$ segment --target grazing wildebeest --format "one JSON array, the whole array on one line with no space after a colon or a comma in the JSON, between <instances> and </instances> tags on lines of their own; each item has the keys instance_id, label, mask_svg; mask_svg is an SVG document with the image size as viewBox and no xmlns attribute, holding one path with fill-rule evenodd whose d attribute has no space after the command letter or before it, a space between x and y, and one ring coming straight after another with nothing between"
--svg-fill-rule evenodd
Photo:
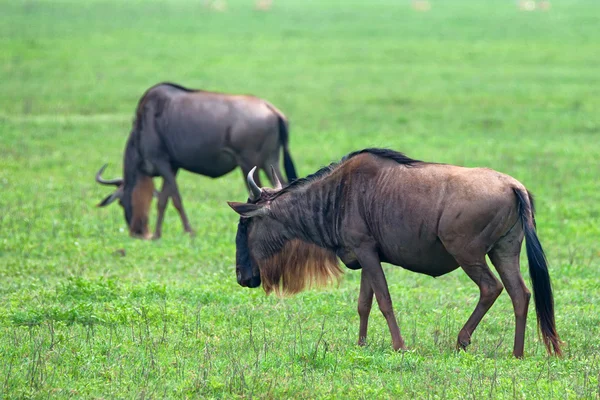
<instances>
[{"instance_id":1,"label":"grazing wildebeest","mask_svg":"<svg viewBox=\"0 0 600 400\"><path fill-rule=\"evenodd\" d=\"M152 177L162 176L163 180L162 190L158 195L158 214L154 238L160 238L165 209L170 196L179 213L186 232L193 233L184 209L176 180L176 173L181 169L214 178L221 176L240 166L243 173L244 181L251 167L255 165L264 170L272 184L283 178L279 166L279 150L283 147L284 167L288 180L296 180L296 172L288 149L288 122L282 112L264 100L256 97L244 95L233 95L188 89L171 83L162 83L149 88L139 101L133 126L125 149L123 178L104 180L101 176L106 164L96 173L96 181L102 184L117 186L117 190L97 205L103 207L118 199L124 210L126 221L132 236L149 238L148 215L154 189Z\"/></svg>"},{"instance_id":2,"label":"grazing wildebeest","mask_svg":"<svg viewBox=\"0 0 600 400\"><path fill-rule=\"evenodd\" d=\"M358 309L360 323L358 344L365 345L368 321L374 294L387 322L395 350L406 348L398 327L381 261L435 277L451 272L460 266L479 287L480 297L476 308L458 335L457 348L466 348L476 327L505 286L513 302L516 324L513 355L523 357L524 338L530 294L520 273L519 258L522 242L525 238L539 327L548 352L561 355L560 340L556 332L552 289L545 256L536 233L533 198L523 185L512 177L484 168L468 168L413 160L400 153L384 149L367 149L346 155L340 163L331 165L306 178L297 180L282 189L280 183L276 189L261 188L254 182L252 172L247 176L253 197L246 203L228 203L241 216L236 237L236 271L240 286L257 287L262 283L266 292L298 293L307 285L324 283L341 275L337 257L350 269L362 269ZM486 262L486 253L498 271L502 284L492 273Z\"/></svg>"}]
</instances>

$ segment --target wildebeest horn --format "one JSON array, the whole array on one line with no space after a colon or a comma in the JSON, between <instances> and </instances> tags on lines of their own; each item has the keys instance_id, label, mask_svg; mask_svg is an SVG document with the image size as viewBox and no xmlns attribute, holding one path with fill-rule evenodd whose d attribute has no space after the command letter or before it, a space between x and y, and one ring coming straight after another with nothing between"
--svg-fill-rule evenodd
<instances>
[{"instance_id":1,"label":"wildebeest horn","mask_svg":"<svg viewBox=\"0 0 600 400\"><path fill-rule=\"evenodd\" d=\"M254 200L260 198L262 190L261 190L255 182L253 176L257 168L255 165L255 167L251 169L247 176L247 182L249 187L251 191L251 198Z\"/></svg>"},{"instance_id":2,"label":"wildebeest horn","mask_svg":"<svg viewBox=\"0 0 600 400\"><path fill-rule=\"evenodd\" d=\"M271 170L275 184L274 190L280 190L282 189L282 185L277 174L272 164L271 166Z\"/></svg>"},{"instance_id":3,"label":"wildebeest horn","mask_svg":"<svg viewBox=\"0 0 600 400\"><path fill-rule=\"evenodd\" d=\"M123 179L122 178L118 178L109 180L104 180L101 176L108 164L104 164L97 173L95 179L98 183L105 185L110 185L119 186L123 183Z\"/></svg>"}]
</instances>

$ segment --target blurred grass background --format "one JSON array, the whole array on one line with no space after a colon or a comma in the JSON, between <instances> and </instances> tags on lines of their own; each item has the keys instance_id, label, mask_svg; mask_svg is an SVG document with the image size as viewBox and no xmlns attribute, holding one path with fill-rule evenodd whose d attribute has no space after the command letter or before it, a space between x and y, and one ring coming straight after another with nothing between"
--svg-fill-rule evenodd
<instances>
[{"instance_id":1,"label":"blurred grass background","mask_svg":"<svg viewBox=\"0 0 600 400\"><path fill-rule=\"evenodd\" d=\"M430 12L416 12L407 1L323 1L275 0L268 12L255 11L253 1L228 1L226 10L218 13L197 0L90 1L0 1L0 397L11 398L317 397L388 398L408 397L591 398L599 397L600 215L600 118L599 75L600 4L592 0L554 2L549 11L522 12L512 1L433 1ZM392 353L386 323L374 306L370 323L370 347L356 348L359 273L348 271L339 287L311 291L283 300L238 287L234 272L236 216L224 202L246 199L240 172L215 180L181 172L178 181L197 238L184 236L177 213L169 206L160 242L130 240L120 208L97 209L94 205L109 193L92 179L104 162L110 162L106 175L120 176L123 151L137 101L148 87L165 79L195 88L261 96L285 112L291 122L291 151L300 175L308 174L353 150L371 146L391 147L417 159L493 168L518 178L537 196L539 234L551 264L559 332L567 344L565 360L548 359L537 336L533 304L530 309L524 361L511 359L514 322L511 301L504 293L479 326L467 353L454 353L456 335L474 308L478 295L477 287L460 270L436 280L386 265L386 272L399 323L411 352Z\"/></svg>"}]
</instances>

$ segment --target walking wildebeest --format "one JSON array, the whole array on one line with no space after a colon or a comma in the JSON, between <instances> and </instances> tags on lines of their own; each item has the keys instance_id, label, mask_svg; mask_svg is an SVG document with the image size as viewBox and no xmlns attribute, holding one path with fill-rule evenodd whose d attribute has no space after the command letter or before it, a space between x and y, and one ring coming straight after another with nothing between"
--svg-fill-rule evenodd
<instances>
[{"instance_id":1,"label":"walking wildebeest","mask_svg":"<svg viewBox=\"0 0 600 400\"><path fill-rule=\"evenodd\" d=\"M101 184L117 186L117 190L97 205L102 208L117 199L124 210L125 218L132 236L149 238L148 215L154 189L152 177L162 176L163 180L162 190L158 195L158 214L154 238L160 238L165 209L170 196L179 213L186 232L193 233L184 209L176 180L176 173L181 169L214 178L227 174L240 165L244 179L254 164L264 170L272 185L283 177L279 168L279 150L283 147L284 167L288 180L296 180L296 172L288 148L288 122L282 112L264 100L248 95L233 95L188 89L172 83L162 83L149 88L139 101L133 126L125 149L123 178L104 180L101 176L106 164L96 173L96 181Z\"/></svg>"},{"instance_id":2,"label":"walking wildebeest","mask_svg":"<svg viewBox=\"0 0 600 400\"><path fill-rule=\"evenodd\" d=\"M387 322L395 350L406 348L398 327L381 261L435 277L451 272L460 266L479 287L480 297L476 308L458 335L457 348L466 348L476 327L505 286L513 302L516 324L513 355L523 357L525 327L530 295L520 272L519 259L522 242L525 238L539 327L548 352L561 355L560 340L556 332L552 289L545 256L536 233L533 198L523 185L512 177L484 168L468 168L413 160L400 153L384 149L367 149L346 155L340 163L323 168L309 177L297 180L282 189L279 183L277 189L261 188L253 181L253 170L247 177L253 194L248 203L228 203L240 216L236 240L236 271L240 286L257 287L262 283L266 292L298 293L307 285L324 283L340 275L337 257L350 269L362 269L358 309L360 323L358 344L365 345L368 321L374 294ZM492 273L486 262L486 253L498 271L502 284Z\"/></svg>"}]
</instances>

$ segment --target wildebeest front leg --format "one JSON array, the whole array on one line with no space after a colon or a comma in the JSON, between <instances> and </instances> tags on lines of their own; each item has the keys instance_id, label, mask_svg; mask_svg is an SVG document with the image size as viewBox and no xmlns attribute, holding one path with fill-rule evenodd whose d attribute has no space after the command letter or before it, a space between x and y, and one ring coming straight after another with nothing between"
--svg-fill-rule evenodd
<instances>
[{"instance_id":1,"label":"wildebeest front leg","mask_svg":"<svg viewBox=\"0 0 600 400\"><path fill-rule=\"evenodd\" d=\"M358 301L358 312L360 321L358 345L362 346L366 345L367 332L368 328L368 321L372 305L374 292L371 283L368 278L368 274L361 272L361 278L360 291Z\"/></svg>"},{"instance_id":2,"label":"wildebeest front leg","mask_svg":"<svg viewBox=\"0 0 600 400\"><path fill-rule=\"evenodd\" d=\"M387 322L392 338L392 342L394 350L405 350L406 346L402 337L394 314L392 302L384 272L380 263L379 256L373 251L368 251L360 254L357 252L356 256L362 268L362 274L366 276L371 285L373 291L377 300L379 307ZM362 289L362 277L361 279L361 291ZM361 316L361 323L363 321Z\"/></svg>"},{"instance_id":3,"label":"wildebeest front leg","mask_svg":"<svg viewBox=\"0 0 600 400\"><path fill-rule=\"evenodd\" d=\"M159 173L163 178L163 188L168 189L167 199L170 194L174 205L180 216L185 232L189 233L193 235L195 232L191 227L187 216L183 207L182 201L176 181L176 172L166 163L157 163L156 167L157 167ZM159 199L160 201L160 194Z\"/></svg>"},{"instance_id":4,"label":"wildebeest front leg","mask_svg":"<svg viewBox=\"0 0 600 400\"><path fill-rule=\"evenodd\" d=\"M182 204L182 199L176 186L172 197L173 204L177 210L180 216L185 232L186 232L193 236L195 233L190 224Z\"/></svg>"},{"instance_id":5,"label":"wildebeest front leg","mask_svg":"<svg viewBox=\"0 0 600 400\"><path fill-rule=\"evenodd\" d=\"M154 235L153 234L153 239L160 239L162 232L162 225L166 208L170 194L170 187L167 185L166 180L163 179L163 182L161 190L158 196L157 207L158 214L157 219Z\"/></svg>"}]
</instances>

